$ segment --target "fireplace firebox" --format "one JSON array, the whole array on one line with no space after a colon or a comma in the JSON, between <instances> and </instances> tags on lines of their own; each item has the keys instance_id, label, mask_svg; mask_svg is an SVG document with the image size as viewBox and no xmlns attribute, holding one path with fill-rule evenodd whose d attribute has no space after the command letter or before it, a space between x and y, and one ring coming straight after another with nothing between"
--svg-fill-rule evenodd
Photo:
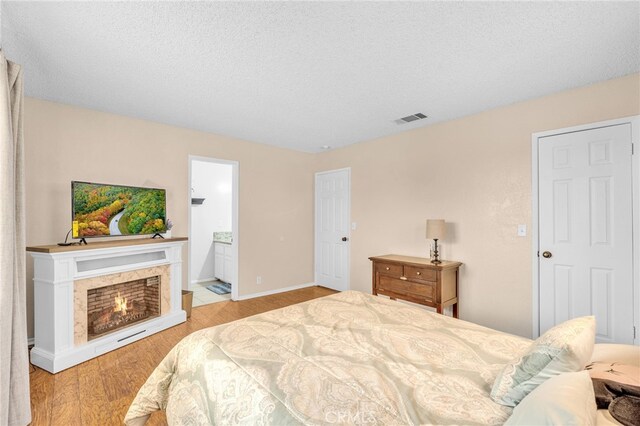
<instances>
[{"instance_id":1,"label":"fireplace firebox","mask_svg":"<svg viewBox=\"0 0 640 426\"><path fill-rule=\"evenodd\" d=\"M160 276L155 276L144 279L140 279L87 290L87 340L91 340L122 328L144 320L160 316Z\"/></svg>"}]
</instances>

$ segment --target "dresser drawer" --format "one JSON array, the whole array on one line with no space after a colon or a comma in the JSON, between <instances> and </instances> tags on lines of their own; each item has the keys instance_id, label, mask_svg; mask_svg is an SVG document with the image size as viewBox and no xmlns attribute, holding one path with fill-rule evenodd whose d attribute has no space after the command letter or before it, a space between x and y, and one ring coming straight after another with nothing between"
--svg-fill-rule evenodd
<instances>
[{"instance_id":1,"label":"dresser drawer","mask_svg":"<svg viewBox=\"0 0 640 426\"><path fill-rule=\"evenodd\" d=\"M406 265L408 266L404 266L404 276L410 280L433 281L435 282L437 278L437 272L432 269L416 267Z\"/></svg>"},{"instance_id":2,"label":"dresser drawer","mask_svg":"<svg viewBox=\"0 0 640 426\"><path fill-rule=\"evenodd\" d=\"M377 273L391 275L399 277L402 276L402 270L403 266L397 264L385 263L375 262L375 269Z\"/></svg>"},{"instance_id":3,"label":"dresser drawer","mask_svg":"<svg viewBox=\"0 0 640 426\"><path fill-rule=\"evenodd\" d=\"M380 275L377 290L380 293L384 294L390 292L397 294L403 294L427 300L433 300L434 294L434 285L428 284L420 284L398 279L391 277Z\"/></svg>"}]
</instances>

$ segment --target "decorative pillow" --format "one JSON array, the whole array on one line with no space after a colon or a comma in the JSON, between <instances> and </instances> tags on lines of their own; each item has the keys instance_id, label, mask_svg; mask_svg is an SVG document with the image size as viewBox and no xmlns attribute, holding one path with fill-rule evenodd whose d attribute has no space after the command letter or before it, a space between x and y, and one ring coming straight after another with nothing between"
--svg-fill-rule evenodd
<instances>
[{"instance_id":1,"label":"decorative pillow","mask_svg":"<svg viewBox=\"0 0 640 426\"><path fill-rule=\"evenodd\" d=\"M506 421L505 425L595 425L597 414L594 392L589 374L585 370L580 372L564 373L553 377L543 383L522 400L514 409L510 418Z\"/></svg>"},{"instance_id":2,"label":"decorative pillow","mask_svg":"<svg viewBox=\"0 0 640 426\"><path fill-rule=\"evenodd\" d=\"M501 405L516 406L524 397L549 378L562 373L580 371L588 364L592 354L595 338L595 319L592 315L573 319L560 324L550 329L537 339L524 354L506 365L495 381L491 393L492 399Z\"/></svg>"}]
</instances>

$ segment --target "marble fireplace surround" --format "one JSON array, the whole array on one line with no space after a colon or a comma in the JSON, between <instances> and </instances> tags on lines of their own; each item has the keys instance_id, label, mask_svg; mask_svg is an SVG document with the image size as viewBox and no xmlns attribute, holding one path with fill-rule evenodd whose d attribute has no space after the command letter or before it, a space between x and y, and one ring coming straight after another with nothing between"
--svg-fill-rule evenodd
<instances>
[{"instance_id":1,"label":"marble fireplace surround","mask_svg":"<svg viewBox=\"0 0 640 426\"><path fill-rule=\"evenodd\" d=\"M169 312L171 306L170 285L170 269L168 265L158 266L119 273L88 278L74 281L74 341L75 345L80 345L88 342L87 292L92 289L111 286L117 284L144 279L156 276L160 276L160 316L164 315Z\"/></svg>"}]
</instances>

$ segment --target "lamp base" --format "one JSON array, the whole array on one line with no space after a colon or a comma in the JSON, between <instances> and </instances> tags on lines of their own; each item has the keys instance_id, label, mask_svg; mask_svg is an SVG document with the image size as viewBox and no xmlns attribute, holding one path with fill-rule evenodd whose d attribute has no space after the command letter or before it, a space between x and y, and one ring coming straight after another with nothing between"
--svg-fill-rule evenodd
<instances>
[{"instance_id":1,"label":"lamp base","mask_svg":"<svg viewBox=\"0 0 640 426\"><path fill-rule=\"evenodd\" d=\"M440 264L443 263L439 260L438 243L437 244L438 239L434 239L434 243L433 258L431 259L431 263L434 264Z\"/></svg>"}]
</instances>

